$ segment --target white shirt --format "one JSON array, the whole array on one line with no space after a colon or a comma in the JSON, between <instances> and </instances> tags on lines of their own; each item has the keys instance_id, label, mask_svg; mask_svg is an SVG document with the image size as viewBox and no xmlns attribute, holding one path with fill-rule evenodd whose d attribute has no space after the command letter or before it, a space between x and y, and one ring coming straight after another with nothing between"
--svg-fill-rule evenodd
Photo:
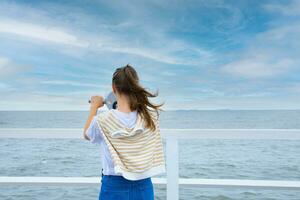
<instances>
[{"instance_id":1,"label":"white shirt","mask_svg":"<svg viewBox=\"0 0 300 200\"><path fill-rule=\"evenodd\" d=\"M100 145L102 156L101 155L102 162L103 175L121 175L114 172L114 165L108 148L103 138L103 134L101 129L98 125L97 118L97 116L94 116L90 125L88 129L86 130L86 134L89 138L91 143L97 144L101 144ZM127 127L132 129L135 125L137 117L137 111L134 111L129 113L125 113L118 110L112 110L114 115L116 116L119 121Z\"/></svg>"}]
</instances>

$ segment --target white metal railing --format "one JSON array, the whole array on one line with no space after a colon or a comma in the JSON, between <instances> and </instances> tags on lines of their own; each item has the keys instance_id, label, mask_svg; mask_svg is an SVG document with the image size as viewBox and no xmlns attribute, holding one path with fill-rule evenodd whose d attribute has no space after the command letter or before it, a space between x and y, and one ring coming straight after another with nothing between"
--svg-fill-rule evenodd
<instances>
[{"instance_id":1,"label":"white metal railing","mask_svg":"<svg viewBox=\"0 0 300 200\"><path fill-rule=\"evenodd\" d=\"M193 179L179 178L178 163L178 140L187 139L245 139L249 140L253 139L264 140L300 140L300 129L161 129L162 136L166 141L166 152L167 178L152 178L154 184L160 184L167 185L167 200L175 200L179 199L179 185L197 186L206 187L231 187L273 189L285 189L300 190L300 181L265 180L250 180L228 179ZM0 138L34 138L45 139L49 138L62 139L83 139L82 129L40 128L0 128ZM0 184L11 185L9 184L34 185L75 185L100 184L100 178L96 177L0 177Z\"/></svg>"}]
</instances>

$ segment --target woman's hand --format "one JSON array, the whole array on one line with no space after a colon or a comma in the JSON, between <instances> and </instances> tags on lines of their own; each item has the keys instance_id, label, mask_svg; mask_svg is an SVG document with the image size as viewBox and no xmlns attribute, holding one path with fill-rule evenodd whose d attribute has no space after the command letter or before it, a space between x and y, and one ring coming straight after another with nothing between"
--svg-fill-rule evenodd
<instances>
[{"instance_id":1,"label":"woman's hand","mask_svg":"<svg viewBox=\"0 0 300 200\"><path fill-rule=\"evenodd\" d=\"M101 96L92 96L90 100L91 106L91 107L98 108L102 107L104 104L104 98Z\"/></svg>"}]
</instances>

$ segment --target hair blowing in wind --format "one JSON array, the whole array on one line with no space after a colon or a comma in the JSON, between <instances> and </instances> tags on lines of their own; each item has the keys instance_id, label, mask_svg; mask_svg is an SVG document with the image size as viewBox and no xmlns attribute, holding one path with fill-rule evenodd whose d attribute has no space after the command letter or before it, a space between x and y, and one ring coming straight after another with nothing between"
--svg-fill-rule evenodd
<instances>
[{"instance_id":1,"label":"hair blowing in wind","mask_svg":"<svg viewBox=\"0 0 300 200\"><path fill-rule=\"evenodd\" d=\"M119 93L127 96L129 101L131 111L132 110L137 110L138 114L140 114L145 121L145 127L155 131L156 127L151 115L151 113L155 111L158 116L158 110L162 110L161 107L164 104L154 104L149 101L149 98L153 98L158 96L158 92L154 93L149 92L145 88L140 85L138 75L135 69L131 66L128 63L125 67L117 68L113 75L112 81L116 89Z\"/></svg>"}]
</instances>

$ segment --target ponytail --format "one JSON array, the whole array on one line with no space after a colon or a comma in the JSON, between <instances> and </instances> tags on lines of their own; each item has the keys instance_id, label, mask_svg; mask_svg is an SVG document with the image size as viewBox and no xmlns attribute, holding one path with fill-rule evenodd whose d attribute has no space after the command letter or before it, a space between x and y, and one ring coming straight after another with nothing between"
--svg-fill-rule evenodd
<instances>
[{"instance_id":1,"label":"ponytail","mask_svg":"<svg viewBox=\"0 0 300 200\"><path fill-rule=\"evenodd\" d=\"M159 115L158 111L161 110L161 106L164 104L154 104L150 102L148 98L153 98L158 96L158 92L152 93L148 91L139 84L139 79L137 73L133 67L128 64L126 66L119 68L114 72L112 81L116 88L119 93L127 96L129 101L129 105L131 110L137 110L138 114L140 114L145 121L145 127L155 131L156 126L152 117L153 113L156 113L157 117Z\"/></svg>"}]
</instances>

